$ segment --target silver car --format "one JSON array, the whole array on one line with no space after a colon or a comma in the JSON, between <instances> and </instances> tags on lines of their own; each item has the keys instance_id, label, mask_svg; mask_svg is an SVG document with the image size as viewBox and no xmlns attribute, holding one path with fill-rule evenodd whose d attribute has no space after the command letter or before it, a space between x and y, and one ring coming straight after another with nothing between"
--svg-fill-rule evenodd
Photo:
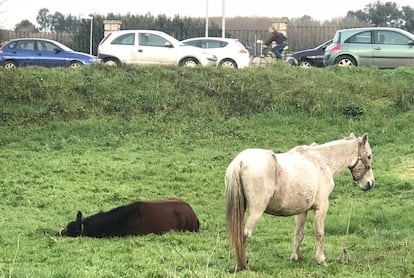
<instances>
[{"instance_id":1,"label":"silver car","mask_svg":"<svg viewBox=\"0 0 414 278\"><path fill-rule=\"evenodd\" d=\"M367 28L360 28L346 29L337 31L333 39L333 43L325 49L324 62L325 66L330 66L334 65L343 66L362 66L369 67L373 66L381 68L394 68L402 66L414 66L414 35L401 29L385 27L371 27Z\"/></svg>"},{"instance_id":2,"label":"silver car","mask_svg":"<svg viewBox=\"0 0 414 278\"><path fill-rule=\"evenodd\" d=\"M219 67L236 68L243 68L248 66L250 61L250 56L249 52L241 42L237 39L228 38L212 37L199 37L187 39L182 41L183 44L190 45L204 49L209 52L215 55L218 61L217 64Z\"/></svg>"},{"instance_id":3,"label":"silver car","mask_svg":"<svg viewBox=\"0 0 414 278\"><path fill-rule=\"evenodd\" d=\"M205 66L215 66L218 60L214 55L196 47L184 45L173 37L163 32L154 30L122 30L115 31L107 35L100 43L98 47L98 55L103 63L111 65L130 64L148 64L177 65L187 67L192 67L200 65Z\"/></svg>"}]
</instances>

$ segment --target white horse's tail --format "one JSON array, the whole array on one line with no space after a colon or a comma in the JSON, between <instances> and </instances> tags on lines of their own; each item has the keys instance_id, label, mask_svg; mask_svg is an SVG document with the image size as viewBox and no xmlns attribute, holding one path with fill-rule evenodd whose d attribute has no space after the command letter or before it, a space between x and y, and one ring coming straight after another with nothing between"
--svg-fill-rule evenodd
<instances>
[{"instance_id":1,"label":"white horse's tail","mask_svg":"<svg viewBox=\"0 0 414 278\"><path fill-rule=\"evenodd\" d=\"M244 221L245 209L246 211L245 202L245 197L243 192L241 176L240 177L241 165L241 161L236 158L236 159L232 161L227 169L225 180L226 188L226 199L227 203L226 208L226 218L228 230L229 241L236 257L239 269L247 269L248 267L246 253L246 246L243 239Z\"/></svg>"}]
</instances>

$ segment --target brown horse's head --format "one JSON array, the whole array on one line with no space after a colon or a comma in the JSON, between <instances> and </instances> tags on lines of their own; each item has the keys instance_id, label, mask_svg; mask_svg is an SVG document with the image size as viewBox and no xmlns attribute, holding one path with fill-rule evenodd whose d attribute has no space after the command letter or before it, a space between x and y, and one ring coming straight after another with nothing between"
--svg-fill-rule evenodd
<instances>
[{"instance_id":1,"label":"brown horse's head","mask_svg":"<svg viewBox=\"0 0 414 278\"><path fill-rule=\"evenodd\" d=\"M83 232L82 216L82 212L80 211L77 213L76 220L69 223L67 225L65 228L57 232L56 236L64 236L75 237L82 236Z\"/></svg>"}]
</instances>

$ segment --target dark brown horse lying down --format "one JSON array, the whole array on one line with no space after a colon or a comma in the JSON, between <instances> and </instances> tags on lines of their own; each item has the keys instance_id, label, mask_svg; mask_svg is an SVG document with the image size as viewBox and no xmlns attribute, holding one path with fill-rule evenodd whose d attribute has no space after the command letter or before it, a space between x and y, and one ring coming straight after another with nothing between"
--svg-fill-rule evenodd
<instances>
[{"instance_id":1,"label":"dark brown horse lying down","mask_svg":"<svg viewBox=\"0 0 414 278\"><path fill-rule=\"evenodd\" d=\"M119 207L115 208L107 212L101 212L83 219L81 210L78 212L75 221L71 222L63 229L56 234L59 236L66 236L73 237L84 236L101 238L106 237L119 237L133 235L160 234L172 231L182 231L199 232L199 221L195 213L190 205L177 197L165 200L138 201Z\"/></svg>"}]
</instances>

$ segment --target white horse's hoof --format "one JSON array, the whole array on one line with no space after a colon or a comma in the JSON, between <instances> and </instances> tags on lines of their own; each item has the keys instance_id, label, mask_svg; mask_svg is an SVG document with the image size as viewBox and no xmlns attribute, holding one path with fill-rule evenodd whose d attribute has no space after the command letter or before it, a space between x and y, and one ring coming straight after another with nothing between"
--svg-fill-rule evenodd
<instances>
[{"instance_id":1,"label":"white horse's hoof","mask_svg":"<svg viewBox=\"0 0 414 278\"><path fill-rule=\"evenodd\" d=\"M292 254L291 258L290 256L290 261L294 263L298 262L299 260L299 256L296 254Z\"/></svg>"},{"instance_id":2,"label":"white horse's hoof","mask_svg":"<svg viewBox=\"0 0 414 278\"><path fill-rule=\"evenodd\" d=\"M326 261L322 261L318 262L320 261L316 262L319 264L317 265L326 266L327 266L327 265Z\"/></svg>"}]
</instances>

